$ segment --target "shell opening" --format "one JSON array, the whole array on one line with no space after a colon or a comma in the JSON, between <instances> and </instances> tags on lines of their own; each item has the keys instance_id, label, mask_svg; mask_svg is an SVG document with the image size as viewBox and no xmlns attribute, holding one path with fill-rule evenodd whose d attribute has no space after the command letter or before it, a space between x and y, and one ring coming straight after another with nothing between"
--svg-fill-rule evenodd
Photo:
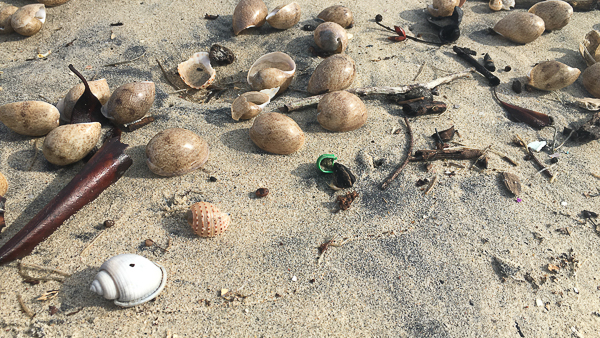
<instances>
[{"instance_id":1,"label":"shell opening","mask_svg":"<svg viewBox=\"0 0 600 338\"><path fill-rule=\"evenodd\" d=\"M45 23L46 15L46 13L45 6L42 6L35 14L35 18L37 18L41 23Z\"/></svg>"},{"instance_id":2,"label":"shell opening","mask_svg":"<svg viewBox=\"0 0 600 338\"><path fill-rule=\"evenodd\" d=\"M200 52L194 54L191 58L186 61L179 64L177 69L182 80L189 86L196 89L203 89L208 87L216 79L216 72L210 63L209 53L205 52Z\"/></svg>"},{"instance_id":3,"label":"shell opening","mask_svg":"<svg viewBox=\"0 0 600 338\"><path fill-rule=\"evenodd\" d=\"M267 15L266 20L269 20L270 19L277 14L280 10L280 8L276 8Z\"/></svg>"}]
</instances>

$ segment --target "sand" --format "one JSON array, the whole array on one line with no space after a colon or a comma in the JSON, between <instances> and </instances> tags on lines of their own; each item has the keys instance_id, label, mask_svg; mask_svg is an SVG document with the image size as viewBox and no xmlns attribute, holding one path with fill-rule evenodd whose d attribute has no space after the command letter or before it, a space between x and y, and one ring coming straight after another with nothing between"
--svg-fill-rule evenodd
<instances>
[{"instance_id":1,"label":"sand","mask_svg":"<svg viewBox=\"0 0 600 338\"><path fill-rule=\"evenodd\" d=\"M301 23L283 32L266 26L233 37L230 20L237 1L72 1L48 10L48 19L41 32L27 39L16 34L0 37L0 104L26 100L42 100L55 103L79 80L66 68L71 63L88 78L106 78L112 90L128 82L147 80L156 82L156 99L150 111L156 122L122 137L134 162L123 178L68 220L21 262L58 269L72 274L61 282L24 283L16 262L0 267L0 336L70 337L105 336L123 337L276 336L509 337L594 337L600 335L599 237L591 223L582 223L581 210L599 211L597 194L600 182L592 173L600 174L600 142L564 144L559 162L552 169L558 176L551 184L511 141L517 133L526 141L553 140L552 128L537 131L521 123L514 123L494 100L485 79L478 74L439 87L440 99L450 107L442 116L410 118L417 150L435 147L430 134L454 125L461 135L455 141L481 149L489 145L519 162L515 168L492 153L488 170L469 169L471 161L454 161L464 169L438 160L428 172L421 163L410 163L385 192L378 187L403 159L409 145L400 107L382 98L366 97L369 119L364 127L348 133L327 132L316 122L316 106L288 114L306 133L306 143L299 152L285 156L268 154L255 146L247 135L253 121L235 122L230 118L230 104L237 95L249 90L244 77L252 62L266 52L282 51L292 56L299 68L290 89L268 106L271 110L303 96L309 77L321 60L309 53L313 34L300 29L334 1L303 1ZM583 70L586 66L578 51L579 42L590 29L600 29L597 11L574 13L570 23L561 30L545 34L528 45L516 45L487 31L508 12L491 13L485 2L469 1L465 6L461 37L455 44L491 54L500 70L510 64L512 71L495 73L502 81L497 93L505 101L554 116L558 130L586 122L592 114L577 107L573 100L589 96L580 80L559 91L513 93L509 85L515 77L522 80L534 63L554 59ZM372 19L380 12L386 25L403 25L411 33L434 39L424 11L427 1L345 2L357 19L347 53L357 62L358 73L352 87L410 85L422 64L426 63L416 82L426 82L469 67L446 46L439 48L411 42L391 43ZM6 226L1 235L0 244L7 243L83 166L82 162L62 168L49 164L40 153L43 139L18 135L0 124L0 170L8 179ZM124 310L88 290L103 261L121 253L136 253L163 265L169 272L167 287L154 301ZM164 178L151 173L145 163L145 146L156 133L175 126L192 130L209 143L211 154L205 168L180 177ZM155 60L171 70L196 52L207 51L214 42L231 48L238 58L232 65L216 68L219 83L237 82L219 97L203 104L203 92L188 96L174 93ZM200 201L212 202L233 218L229 231L213 239L197 238L183 219L188 205ZM333 153L359 177L353 189L336 192L327 187L332 178L317 171L314 162L323 153ZM506 189L499 175L506 170L518 176L524 185L520 204ZM355 189L360 195L347 211L338 211L336 196ZM426 196L415 182L438 175L438 184ZM502 276L496 257L520 269L513 277ZM57 298L46 301L34 300L48 290L59 290ZM20 309L17 293L36 316L31 320ZM263 186L271 191L266 198L256 199L253 192ZM333 239L336 244L320 255L318 246ZM143 245L148 237L169 251ZM113 67L102 66L142 56L135 61ZM221 289L233 290L237 297L221 297ZM221 15L215 21L204 20L204 13ZM109 218L117 223L108 230L101 224ZM555 274L547 270L548 263L561 267ZM537 155L549 165L548 150ZM29 2L16 0L8 2L19 7ZM55 306L59 311L51 316L48 307ZM269 9L280 4L269 0ZM36 56L51 51L44 59Z\"/></svg>"}]
</instances>

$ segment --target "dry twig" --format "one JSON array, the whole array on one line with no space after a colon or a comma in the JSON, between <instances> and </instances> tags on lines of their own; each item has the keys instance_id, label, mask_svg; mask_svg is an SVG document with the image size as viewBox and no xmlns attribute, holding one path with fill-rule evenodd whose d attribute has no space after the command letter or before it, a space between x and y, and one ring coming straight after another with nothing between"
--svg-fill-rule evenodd
<instances>
[{"instance_id":1,"label":"dry twig","mask_svg":"<svg viewBox=\"0 0 600 338\"><path fill-rule=\"evenodd\" d=\"M381 188L384 191L394 179L395 180L400 173L406 166L409 162L410 156L412 152L414 141L412 130L407 117L403 117L406 124L409 137L409 147L407 151L407 155L405 159L399 167L395 170L393 174L382 183Z\"/></svg>"},{"instance_id":2,"label":"dry twig","mask_svg":"<svg viewBox=\"0 0 600 338\"><path fill-rule=\"evenodd\" d=\"M17 298L22 310L29 318L33 318L35 315L35 314L25 303L21 295L22 294L17 293Z\"/></svg>"}]
</instances>

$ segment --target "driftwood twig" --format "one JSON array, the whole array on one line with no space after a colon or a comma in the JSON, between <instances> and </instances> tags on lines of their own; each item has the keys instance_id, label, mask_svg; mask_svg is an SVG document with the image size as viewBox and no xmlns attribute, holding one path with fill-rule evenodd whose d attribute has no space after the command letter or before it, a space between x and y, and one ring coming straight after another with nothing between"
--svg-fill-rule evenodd
<instances>
[{"instance_id":1,"label":"driftwood twig","mask_svg":"<svg viewBox=\"0 0 600 338\"><path fill-rule=\"evenodd\" d=\"M412 151L414 144L414 139L412 130L407 117L403 117L406 124L409 137L409 147L407 151L407 155L405 159L399 167L393 172L391 176L386 179L381 185L381 189L385 191L391 182L397 178L401 171L405 168L408 163L411 156Z\"/></svg>"}]
</instances>

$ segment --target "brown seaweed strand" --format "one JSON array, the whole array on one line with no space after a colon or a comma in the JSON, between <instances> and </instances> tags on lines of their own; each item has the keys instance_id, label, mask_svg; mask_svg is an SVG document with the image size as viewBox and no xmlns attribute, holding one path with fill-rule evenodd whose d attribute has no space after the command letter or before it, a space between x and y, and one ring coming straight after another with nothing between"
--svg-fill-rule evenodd
<instances>
[{"instance_id":1,"label":"brown seaweed strand","mask_svg":"<svg viewBox=\"0 0 600 338\"><path fill-rule=\"evenodd\" d=\"M85 87L84 93L80 97L75 104L72 111L70 123L73 124L78 123L99 122L103 124L108 124L108 119L102 115L101 110L102 105L97 97L92 93L88 83L81 73L80 74L71 63L68 68L77 76L78 76L83 83Z\"/></svg>"},{"instance_id":2,"label":"brown seaweed strand","mask_svg":"<svg viewBox=\"0 0 600 338\"><path fill-rule=\"evenodd\" d=\"M541 113L531 110L507 103L499 99L496 92L495 87L493 91L494 96L498 102L502 105L512 118L520 122L526 123L526 124L535 129L541 129L552 124L553 122L552 118L545 114Z\"/></svg>"}]
</instances>

